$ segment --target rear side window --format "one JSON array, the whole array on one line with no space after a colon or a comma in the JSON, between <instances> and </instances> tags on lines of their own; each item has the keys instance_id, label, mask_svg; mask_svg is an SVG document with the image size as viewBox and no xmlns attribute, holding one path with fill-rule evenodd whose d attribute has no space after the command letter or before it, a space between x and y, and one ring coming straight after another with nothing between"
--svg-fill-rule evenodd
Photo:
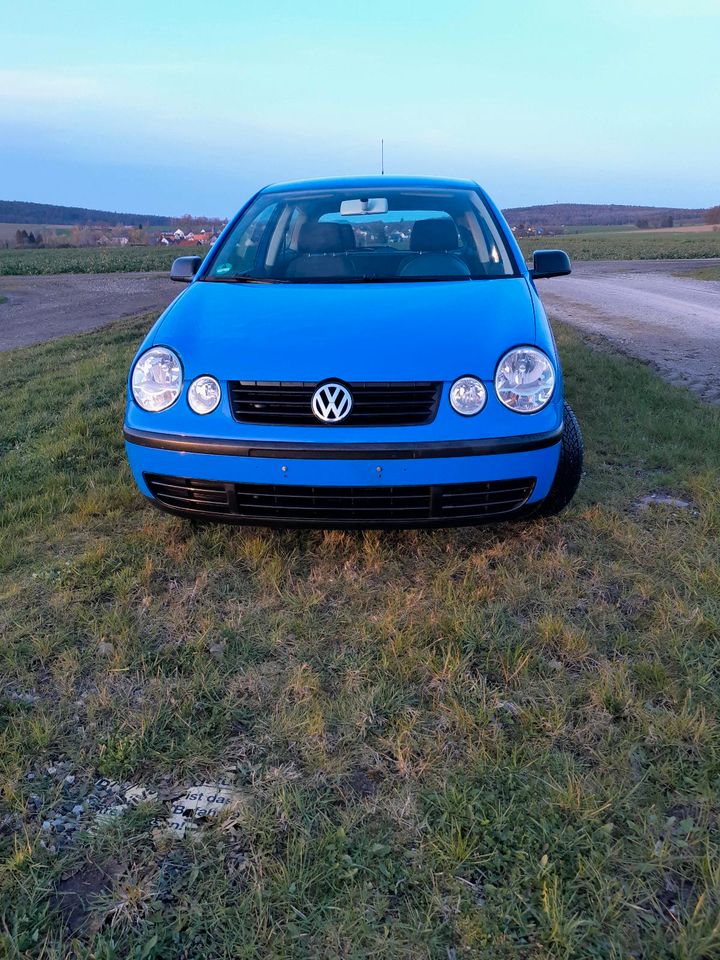
<instances>
[{"instance_id":1,"label":"rear side window","mask_svg":"<svg viewBox=\"0 0 720 960\"><path fill-rule=\"evenodd\" d=\"M349 223L354 233L356 247L374 247L378 245L390 245L393 249L409 251L412 232L415 223L420 220L451 219L449 215L442 211L401 211L394 217L389 216L382 219L373 219L369 221L366 216L344 217L337 213L324 214L318 222Z\"/></svg>"}]
</instances>

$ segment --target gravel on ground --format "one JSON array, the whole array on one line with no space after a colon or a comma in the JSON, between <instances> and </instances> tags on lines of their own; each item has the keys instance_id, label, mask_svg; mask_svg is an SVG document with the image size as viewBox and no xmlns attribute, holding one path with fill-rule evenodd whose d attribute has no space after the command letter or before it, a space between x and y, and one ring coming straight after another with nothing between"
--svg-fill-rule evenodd
<instances>
[{"instance_id":1,"label":"gravel on ground","mask_svg":"<svg viewBox=\"0 0 720 960\"><path fill-rule=\"evenodd\" d=\"M571 276L538 282L538 290L551 318L560 319L586 332L600 335L628 354L649 363L668 381L686 387L706 402L720 403L720 282L695 280L672 275L678 270L678 262L657 261L577 263ZM682 268L688 270L711 265L718 261L687 261Z\"/></svg>"},{"instance_id":2,"label":"gravel on ground","mask_svg":"<svg viewBox=\"0 0 720 960\"><path fill-rule=\"evenodd\" d=\"M46 276L0 276L0 351L26 346L58 338L67 334L84 332L98 328L123 317L156 310L158 315L184 287L170 280L166 273L114 273L110 274L65 274Z\"/></svg>"}]
</instances>

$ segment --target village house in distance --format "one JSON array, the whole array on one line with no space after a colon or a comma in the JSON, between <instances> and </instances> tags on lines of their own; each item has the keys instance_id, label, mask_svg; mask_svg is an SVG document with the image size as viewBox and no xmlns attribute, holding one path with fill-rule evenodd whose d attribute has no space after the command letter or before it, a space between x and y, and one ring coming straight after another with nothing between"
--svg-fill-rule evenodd
<instances>
[{"instance_id":1,"label":"village house in distance","mask_svg":"<svg viewBox=\"0 0 720 960\"><path fill-rule=\"evenodd\" d=\"M127 225L114 227L94 237L94 243L99 246L154 245L188 247L208 247L213 245L227 221L214 221L177 225L171 223L167 229L152 229ZM87 245L87 227L78 240L78 245Z\"/></svg>"},{"instance_id":2,"label":"village house in distance","mask_svg":"<svg viewBox=\"0 0 720 960\"><path fill-rule=\"evenodd\" d=\"M171 232L162 232L157 237L149 241L163 245L194 246L202 246L214 244L220 231L212 232L202 228L196 233L192 231L184 233L182 229L178 228Z\"/></svg>"},{"instance_id":3,"label":"village house in distance","mask_svg":"<svg viewBox=\"0 0 720 960\"><path fill-rule=\"evenodd\" d=\"M22 201L0 201L0 247L27 249L43 247L108 247L151 246L155 245L209 248L215 241L227 223L227 219L187 214L175 217L155 215L119 213L75 207L65 207Z\"/></svg>"}]
</instances>

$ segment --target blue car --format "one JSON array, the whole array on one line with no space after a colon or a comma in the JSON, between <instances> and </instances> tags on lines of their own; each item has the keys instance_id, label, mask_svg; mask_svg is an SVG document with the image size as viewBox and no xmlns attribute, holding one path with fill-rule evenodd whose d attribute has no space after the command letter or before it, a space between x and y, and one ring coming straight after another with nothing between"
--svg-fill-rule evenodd
<instances>
[{"instance_id":1,"label":"blue car","mask_svg":"<svg viewBox=\"0 0 720 960\"><path fill-rule=\"evenodd\" d=\"M317 180L272 185L258 192L231 221L204 260L190 255L175 260L170 277L189 285L152 327L131 366L124 433L128 458L139 490L157 507L191 519L286 527L356 528L439 527L556 513L570 501L580 481L583 447L579 426L563 395L562 374L556 346L533 280L570 273L568 255L556 250L537 251L530 271L502 215L476 182L460 180L384 176Z\"/></svg>"}]
</instances>

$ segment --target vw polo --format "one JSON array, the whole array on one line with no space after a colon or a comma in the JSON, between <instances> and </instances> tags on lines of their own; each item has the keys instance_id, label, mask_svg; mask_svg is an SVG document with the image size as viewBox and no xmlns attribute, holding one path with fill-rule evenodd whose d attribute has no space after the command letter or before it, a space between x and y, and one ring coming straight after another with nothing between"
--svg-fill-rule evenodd
<instances>
[{"instance_id":1,"label":"vw polo","mask_svg":"<svg viewBox=\"0 0 720 960\"><path fill-rule=\"evenodd\" d=\"M501 213L477 184L462 180L376 177L298 182L265 187L231 221L205 259L183 256L174 262L170 276L189 285L157 321L142 344L130 370L124 434L129 461L139 490L157 507L189 518L264 525L342 528L464 525L562 510L576 491L582 467L582 438L574 414L564 399L561 366L534 280L571 272L563 251L538 250L529 270Z\"/></svg>"}]
</instances>

